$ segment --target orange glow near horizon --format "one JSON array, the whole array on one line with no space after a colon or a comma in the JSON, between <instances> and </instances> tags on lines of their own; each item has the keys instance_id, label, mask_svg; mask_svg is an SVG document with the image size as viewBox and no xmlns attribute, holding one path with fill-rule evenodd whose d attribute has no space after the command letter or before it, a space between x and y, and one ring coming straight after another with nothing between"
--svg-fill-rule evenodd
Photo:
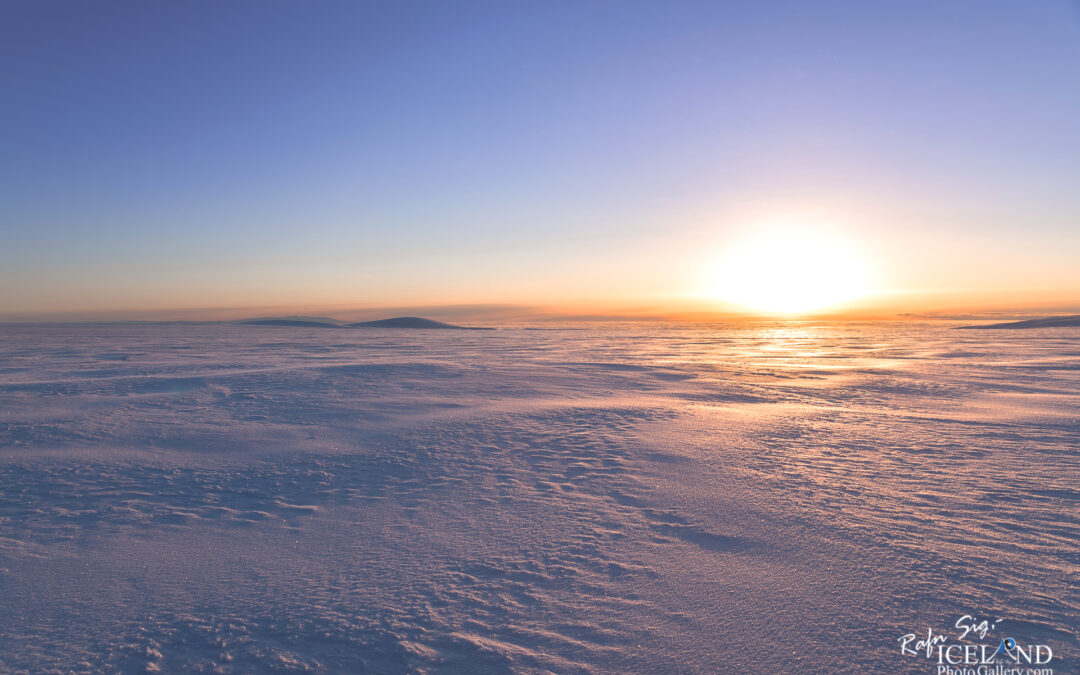
<instances>
[{"instance_id":1,"label":"orange glow near horizon","mask_svg":"<svg viewBox=\"0 0 1080 675\"><path fill-rule=\"evenodd\" d=\"M836 309L871 294L870 282L871 262L852 243L829 233L787 229L777 229L755 234L733 245L718 263L709 283L709 294L753 312L783 315L801 315Z\"/></svg>"}]
</instances>

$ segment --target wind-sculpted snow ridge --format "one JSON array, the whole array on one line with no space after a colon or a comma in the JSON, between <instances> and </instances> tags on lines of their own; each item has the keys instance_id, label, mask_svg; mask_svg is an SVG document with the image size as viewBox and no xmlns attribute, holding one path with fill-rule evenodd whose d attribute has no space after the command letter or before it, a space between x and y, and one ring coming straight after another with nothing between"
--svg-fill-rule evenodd
<instances>
[{"instance_id":1,"label":"wind-sculpted snow ridge","mask_svg":"<svg viewBox=\"0 0 1080 675\"><path fill-rule=\"evenodd\" d=\"M574 330L467 332L298 331L275 326L7 326L0 329L0 670L16 672L936 672L936 662L900 653L898 638L909 632L947 632L964 613L998 619L1014 639L1053 646L1055 674L1080 663L1078 568L1080 562L1079 345L1061 333L964 333L933 327L793 325L684 329L639 324Z\"/></svg>"}]
</instances>

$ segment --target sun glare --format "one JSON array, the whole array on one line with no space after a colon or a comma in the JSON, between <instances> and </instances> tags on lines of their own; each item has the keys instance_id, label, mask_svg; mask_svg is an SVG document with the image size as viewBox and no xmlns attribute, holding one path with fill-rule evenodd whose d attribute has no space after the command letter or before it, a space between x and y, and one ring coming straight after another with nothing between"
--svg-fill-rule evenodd
<instances>
[{"instance_id":1,"label":"sun glare","mask_svg":"<svg viewBox=\"0 0 1080 675\"><path fill-rule=\"evenodd\" d=\"M869 294L867 260L848 242L832 234L787 230L779 230L754 235L734 245L718 264L710 293L719 299L733 303L751 311L771 314L800 315L836 308Z\"/></svg>"}]
</instances>

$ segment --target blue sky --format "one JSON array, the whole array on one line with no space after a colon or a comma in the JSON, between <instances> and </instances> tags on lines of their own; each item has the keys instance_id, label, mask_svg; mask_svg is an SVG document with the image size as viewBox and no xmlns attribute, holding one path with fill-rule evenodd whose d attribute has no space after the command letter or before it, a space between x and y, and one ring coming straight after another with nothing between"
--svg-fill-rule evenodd
<instances>
[{"instance_id":1,"label":"blue sky","mask_svg":"<svg viewBox=\"0 0 1080 675\"><path fill-rule=\"evenodd\" d=\"M840 229L875 261L878 297L909 304L1080 301L1080 13L1068 2L957 2L533 3L31 2L0 5L0 141L1 315L221 307L307 307L465 303L709 303L700 281L734 237L770 219L787 218Z\"/></svg>"}]
</instances>

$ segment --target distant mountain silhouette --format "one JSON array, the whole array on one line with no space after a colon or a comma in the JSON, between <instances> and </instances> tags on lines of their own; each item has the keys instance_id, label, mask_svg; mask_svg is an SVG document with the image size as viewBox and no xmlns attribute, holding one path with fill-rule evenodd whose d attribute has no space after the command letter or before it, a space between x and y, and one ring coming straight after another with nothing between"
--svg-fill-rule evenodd
<instances>
[{"instance_id":1,"label":"distant mountain silhouette","mask_svg":"<svg viewBox=\"0 0 1080 675\"><path fill-rule=\"evenodd\" d=\"M961 329L1025 329L1055 327L1080 327L1080 315L1072 315L1070 316L1060 316L1010 322L991 324L965 326L957 327Z\"/></svg>"},{"instance_id":2,"label":"distant mountain silhouette","mask_svg":"<svg viewBox=\"0 0 1080 675\"><path fill-rule=\"evenodd\" d=\"M341 327L341 324L332 319L302 318L265 318L245 320L237 322L246 325L277 326L306 327L329 327L336 328Z\"/></svg>"},{"instance_id":3,"label":"distant mountain silhouette","mask_svg":"<svg viewBox=\"0 0 1080 675\"><path fill-rule=\"evenodd\" d=\"M487 327L472 327L449 324L419 317L396 317L372 321L347 323L332 318L316 317L291 316L289 317L264 317L237 321L236 323L247 325L284 327L358 328L430 329L479 330L494 330Z\"/></svg>"},{"instance_id":4,"label":"distant mountain silhouette","mask_svg":"<svg viewBox=\"0 0 1080 675\"><path fill-rule=\"evenodd\" d=\"M487 328L470 327L454 325L419 317L396 317L372 321L351 323L346 325L355 328L387 328L410 329L446 329L469 330L487 330Z\"/></svg>"}]
</instances>

